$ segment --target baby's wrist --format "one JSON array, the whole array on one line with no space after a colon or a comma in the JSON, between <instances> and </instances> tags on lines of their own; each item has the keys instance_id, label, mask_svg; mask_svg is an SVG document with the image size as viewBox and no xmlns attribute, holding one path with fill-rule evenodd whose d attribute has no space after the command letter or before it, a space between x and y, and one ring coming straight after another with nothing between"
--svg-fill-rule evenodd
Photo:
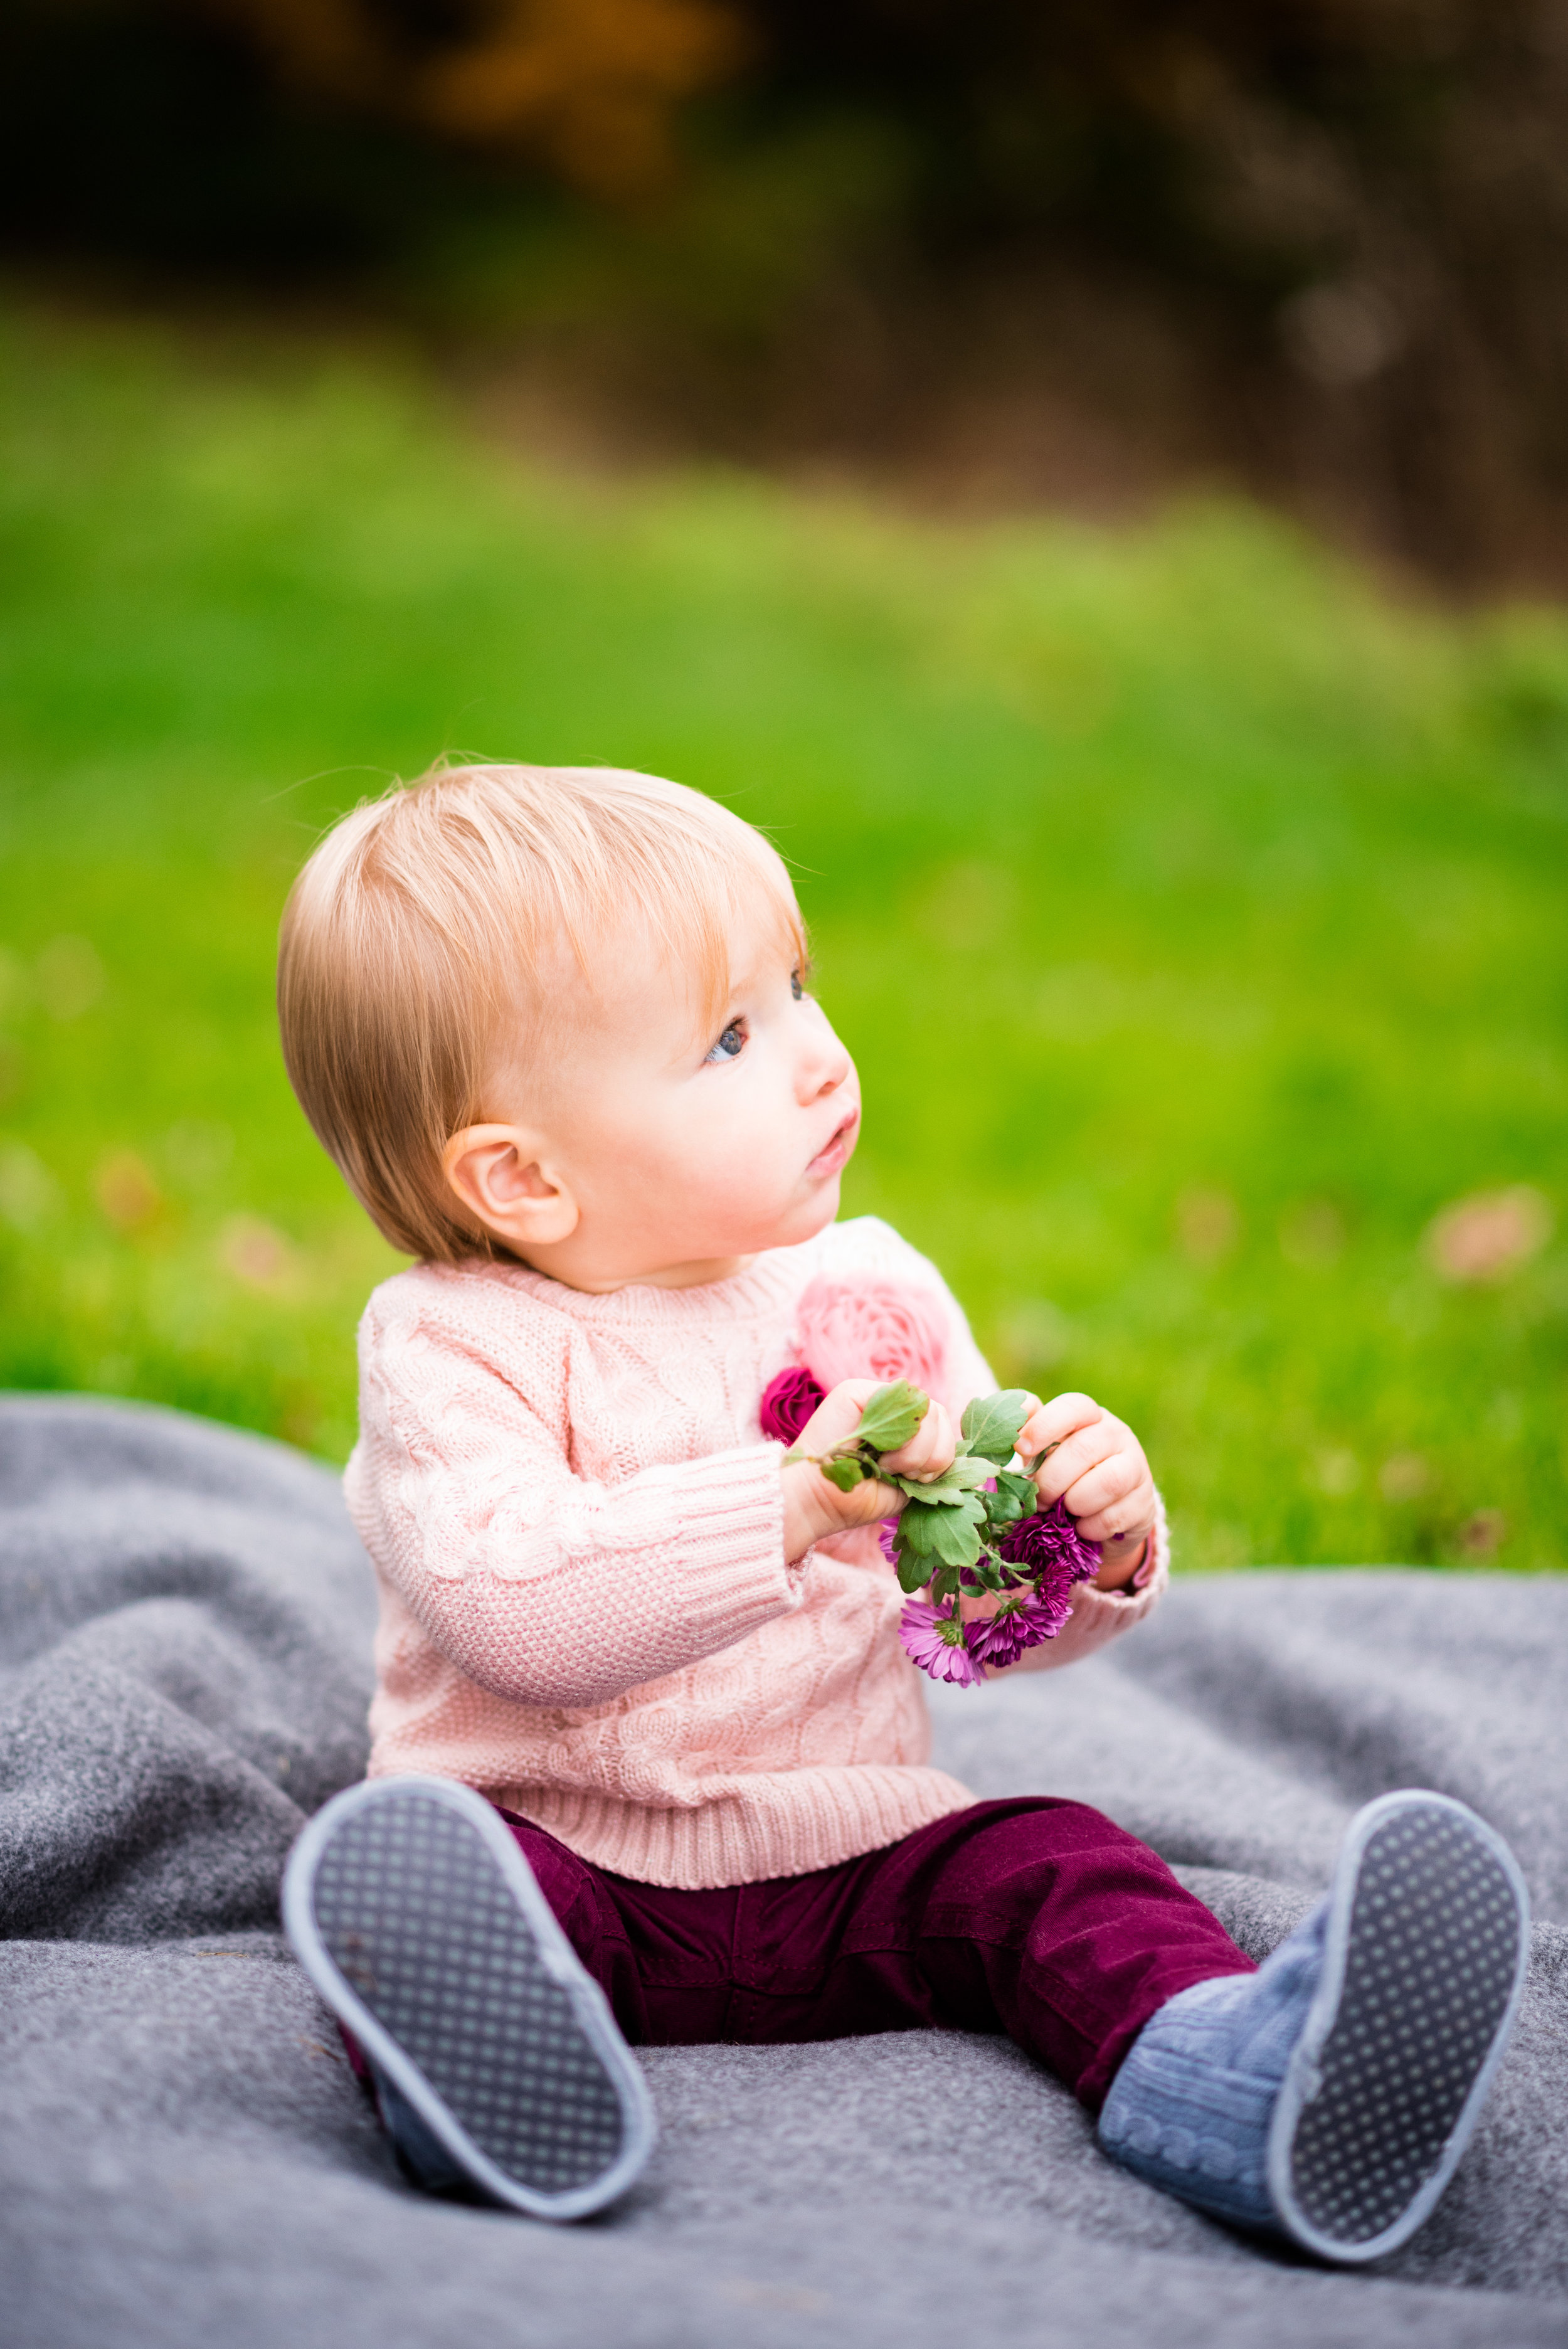
<instances>
[{"instance_id":1,"label":"baby's wrist","mask_svg":"<svg viewBox=\"0 0 1568 2349\"><path fill-rule=\"evenodd\" d=\"M1121 1590L1129 1587L1146 1561L1153 1537L1151 1527L1141 1532L1106 1541L1101 1546L1101 1566L1095 1578L1096 1587L1103 1590Z\"/></svg>"}]
</instances>

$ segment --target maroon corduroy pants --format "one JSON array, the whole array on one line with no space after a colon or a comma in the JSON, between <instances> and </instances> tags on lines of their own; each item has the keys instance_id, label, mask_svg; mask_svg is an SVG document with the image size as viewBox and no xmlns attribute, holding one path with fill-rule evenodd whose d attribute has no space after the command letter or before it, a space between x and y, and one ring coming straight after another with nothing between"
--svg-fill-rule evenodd
<instances>
[{"instance_id":1,"label":"maroon corduroy pants","mask_svg":"<svg viewBox=\"0 0 1568 2349\"><path fill-rule=\"evenodd\" d=\"M1093 1809L1072 1801L1031 1797L984 1802L943 1818L883 1849L803 1875L721 1889L685 1890L639 1883L593 1867L545 1831L502 1811L551 1907L631 2044L795 2043L929 2026L1006 2033L1041 2061L1091 2109L1098 2109L1133 2037L1161 2004L1201 1980L1253 1971L1252 1962L1151 1850Z\"/></svg>"}]
</instances>

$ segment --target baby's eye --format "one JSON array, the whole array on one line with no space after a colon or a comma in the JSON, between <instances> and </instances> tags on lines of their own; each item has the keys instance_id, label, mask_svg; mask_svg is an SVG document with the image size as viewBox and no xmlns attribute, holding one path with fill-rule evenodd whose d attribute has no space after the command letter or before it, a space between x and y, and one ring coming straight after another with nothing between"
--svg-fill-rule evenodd
<instances>
[{"instance_id":1,"label":"baby's eye","mask_svg":"<svg viewBox=\"0 0 1568 2349\"><path fill-rule=\"evenodd\" d=\"M732 1061L740 1055L746 1041L746 1029L743 1021L736 1020L728 1024L705 1057L707 1063L720 1063Z\"/></svg>"},{"instance_id":2,"label":"baby's eye","mask_svg":"<svg viewBox=\"0 0 1568 2349\"><path fill-rule=\"evenodd\" d=\"M790 974L791 997L797 1001L803 1000L805 994L801 969L798 966Z\"/></svg>"}]
</instances>

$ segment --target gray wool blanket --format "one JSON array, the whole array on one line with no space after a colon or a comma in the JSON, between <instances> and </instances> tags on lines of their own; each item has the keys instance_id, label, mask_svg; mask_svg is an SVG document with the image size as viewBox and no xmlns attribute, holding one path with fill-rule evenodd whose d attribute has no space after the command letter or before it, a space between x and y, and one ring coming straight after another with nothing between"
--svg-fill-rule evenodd
<instances>
[{"instance_id":1,"label":"gray wool blanket","mask_svg":"<svg viewBox=\"0 0 1568 2349\"><path fill-rule=\"evenodd\" d=\"M1114 2169L1097 2151L1088 2120L1052 2080L1005 2040L925 2032L794 2047L659 2049L646 2057L663 2134L650 2170L619 2210L569 2230L424 2198L401 2181L325 2013L278 1933L279 1869L304 1816L363 1769L372 1602L369 1573L330 1474L274 1445L166 1413L81 1401L0 1402L0 2334L9 2348L449 2349L454 2343L635 2349L929 2349L1016 2341L1085 2348L1568 2344L1568 1581L1362 1569L1192 1578L1120 1648L1068 1671L937 1697L938 1756L980 1795L1047 1791L1089 1799L1150 1842L1256 1955L1290 1930L1325 1882L1342 1826L1364 1798L1403 1783L1439 1787L1470 1801L1511 1841L1530 1882L1537 1921L1529 2002L1484 2124L1434 2221L1378 2271L1336 2275L1252 2245Z\"/></svg>"}]
</instances>

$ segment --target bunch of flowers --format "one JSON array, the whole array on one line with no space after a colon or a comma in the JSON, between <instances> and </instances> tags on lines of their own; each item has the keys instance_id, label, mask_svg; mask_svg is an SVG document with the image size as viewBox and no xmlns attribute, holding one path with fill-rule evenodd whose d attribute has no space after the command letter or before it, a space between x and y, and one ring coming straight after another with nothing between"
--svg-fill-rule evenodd
<instances>
[{"instance_id":1,"label":"bunch of flowers","mask_svg":"<svg viewBox=\"0 0 1568 2349\"><path fill-rule=\"evenodd\" d=\"M789 1451L786 1460L809 1458L843 1492L867 1478L892 1484L905 1495L903 1511L882 1525L881 1541L908 1597L899 1627L902 1642L913 1661L934 1679L969 1686L1013 1662L1027 1649L1057 1635L1070 1613L1072 1589L1099 1568L1099 1547L1083 1539L1060 1501L1041 1511L1034 1478L1046 1454L1020 1461L1015 1447L1033 1400L1020 1390L973 1400L963 1414L957 1456L941 1477L927 1485L888 1471L881 1462L912 1439L930 1405L927 1393L904 1378L879 1388L868 1400L855 1433L821 1455ZM792 1444L824 1397L824 1385L808 1367L799 1364L779 1374L763 1395L763 1431ZM990 1613L965 1622L959 1599L985 1593L999 1602Z\"/></svg>"}]
</instances>

